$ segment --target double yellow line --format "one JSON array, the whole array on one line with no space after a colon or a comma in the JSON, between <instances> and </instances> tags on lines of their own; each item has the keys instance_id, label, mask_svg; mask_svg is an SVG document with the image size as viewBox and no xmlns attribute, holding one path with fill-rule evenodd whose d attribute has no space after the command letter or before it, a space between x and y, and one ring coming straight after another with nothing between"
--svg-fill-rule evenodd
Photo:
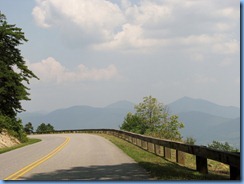
<instances>
[{"instance_id":1,"label":"double yellow line","mask_svg":"<svg viewBox=\"0 0 244 184\"><path fill-rule=\"evenodd\" d=\"M70 139L69 137L66 137L66 140L59 146L47 155L36 161L32 163L21 169L15 173L11 175L4 179L5 180L17 180L17 179L25 174L31 170L47 160L52 157L62 149L69 143Z\"/></svg>"}]
</instances>

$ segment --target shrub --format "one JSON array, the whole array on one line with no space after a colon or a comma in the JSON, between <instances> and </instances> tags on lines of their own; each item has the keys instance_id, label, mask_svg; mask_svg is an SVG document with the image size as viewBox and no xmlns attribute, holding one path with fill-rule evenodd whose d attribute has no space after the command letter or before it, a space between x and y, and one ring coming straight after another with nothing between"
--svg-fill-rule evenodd
<instances>
[{"instance_id":1,"label":"shrub","mask_svg":"<svg viewBox=\"0 0 244 184\"><path fill-rule=\"evenodd\" d=\"M27 141L27 137L26 134L23 129L22 122L20 119L16 120L18 119L8 117L3 115L0 115L0 132L4 131L3 130L3 129L7 130L9 134L15 137L21 142L25 142Z\"/></svg>"}]
</instances>

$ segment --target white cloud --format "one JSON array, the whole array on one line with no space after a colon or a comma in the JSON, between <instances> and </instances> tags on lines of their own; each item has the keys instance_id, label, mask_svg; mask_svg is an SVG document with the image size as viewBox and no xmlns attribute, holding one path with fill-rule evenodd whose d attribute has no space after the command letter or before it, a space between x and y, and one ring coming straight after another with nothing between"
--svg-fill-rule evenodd
<instances>
[{"instance_id":1,"label":"white cloud","mask_svg":"<svg viewBox=\"0 0 244 184\"><path fill-rule=\"evenodd\" d=\"M33 12L32 10L32 15L33 15L36 22L38 26L42 27L43 28L49 28L51 26L48 22L48 20L47 20L50 15L51 17L50 12L51 14L50 10L51 11L49 7L48 1L42 1L41 5L39 6L34 7ZM40 1L36 1L39 3L40 3Z\"/></svg>"},{"instance_id":2,"label":"white cloud","mask_svg":"<svg viewBox=\"0 0 244 184\"><path fill-rule=\"evenodd\" d=\"M29 66L32 71L39 77L41 81L48 82L54 82L58 83L69 82L74 82L88 80L92 80L96 81L103 80L108 80L112 79L117 76L118 76L118 72L117 68L113 65L109 65L108 67L99 69L93 68L89 69L89 68L82 64L79 65L75 71L71 71L66 68L58 62L58 61L51 57L48 57L48 58L37 63L28 63Z\"/></svg>"},{"instance_id":3,"label":"white cloud","mask_svg":"<svg viewBox=\"0 0 244 184\"><path fill-rule=\"evenodd\" d=\"M72 37L74 41L80 40L81 44L77 44L77 47L86 44L86 46L94 49L103 50L155 48L162 47L174 46L178 48L178 44L182 44L182 46L195 47L201 47L205 44L207 48L211 47L216 52L221 53L226 47L229 51L223 53L232 54L238 52L235 43L231 43L231 38L229 35L233 34L238 35L236 28L239 23L239 6L236 2L232 3L227 0L216 1L204 0L183 0L185 1L173 0L151 1L143 0L135 2L127 0L121 0L119 4L113 3L112 1L98 0L91 0L87 1L79 0L69 0L69 2L62 0L36 0L37 4L32 13L37 24L43 28L48 28L52 27L57 28L69 39ZM209 46L210 43L214 46Z\"/></svg>"},{"instance_id":4,"label":"white cloud","mask_svg":"<svg viewBox=\"0 0 244 184\"><path fill-rule=\"evenodd\" d=\"M213 51L217 53L228 54L235 54L239 53L240 49L240 42L236 40L232 40L228 41L219 43L215 43L213 46Z\"/></svg>"},{"instance_id":5,"label":"white cloud","mask_svg":"<svg viewBox=\"0 0 244 184\"><path fill-rule=\"evenodd\" d=\"M37 6L34 8L32 13L36 21L38 26L45 28L51 27L56 27L61 28L62 31L69 31L69 29L78 28L77 33L87 36L93 37L92 40L98 41L108 39L112 36L113 32L119 25L125 21L122 13L118 6L108 1L102 0L93 0L85 1L75 0L71 0L67 3L66 1L60 0L37 0Z\"/></svg>"}]
</instances>

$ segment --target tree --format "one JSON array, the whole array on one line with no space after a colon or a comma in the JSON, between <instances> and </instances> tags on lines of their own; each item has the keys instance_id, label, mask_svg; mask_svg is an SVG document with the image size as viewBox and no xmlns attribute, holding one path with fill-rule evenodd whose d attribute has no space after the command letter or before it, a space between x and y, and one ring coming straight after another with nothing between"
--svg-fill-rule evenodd
<instances>
[{"instance_id":1,"label":"tree","mask_svg":"<svg viewBox=\"0 0 244 184\"><path fill-rule=\"evenodd\" d=\"M39 133L46 133L54 131L54 127L50 124L45 125L47 124L44 123L42 123L37 127L36 132Z\"/></svg>"},{"instance_id":2,"label":"tree","mask_svg":"<svg viewBox=\"0 0 244 184\"><path fill-rule=\"evenodd\" d=\"M54 127L50 124L48 123L46 126L47 132L49 132L54 131Z\"/></svg>"},{"instance_id":3,"label":"tree","mask_svg":"<svg viewBox=\"0 0 244 184\"><path fill-rule=\"evenodd\" d=\"M143 98L143 102L135 106L136 114L138 116L142 118L148 126L152 128L158 126L161 122L165 120L167 113L167 107L163 106L163 104L158 102L156 98L154 98L151 96L147 97L145 97Z\"/></svg>"},{"instance_id":4,"label":"tree","mask_svg":"<svg viewBox=\"0 0 244 184\"><path fill-rule=\"evenodd\" d=\"M133 132L135 133L144 134L146 132L147 128L148 128L146 124L144 123L143 122L142 118L138 116L131 113L128 113L124 120L124 122L120 128L120 129Z\"/></svg>"},{"instance_id":5,"label":"tree","mask_svg":"<svg viewBox=\"0 0 244 184\"><path fill-rule=\"evenodd\" d=\"M239 150L231 146L230 146L228 142L222 143L214 140L211 144L208 144L208 147L214 149L223 151L234 152L239 152Z\"/></svg>"},{"instance_id":6,"label":"tree","mask_svg":"<svg viewBox=\"0 0 244 184\"><path fill-rule=\"evenodd\" d=\"M27 134L29 134L33 133L34 128L33 127L31 122L29 122L25 125L24 130Z\"/></svg>"},{"instance_id":7,"label":"tree","mask_svg":"<svg viewBox=\"0 0 244 184\"><path fill-rule=\"evenodd\" d=\"M176 115L172 115L165 121L160 124L162 125L158 127L159 133L158 137L159 137L172 140L181 140L182 138L181 134L180 133L179 129L184 128L184 124L178 121L178 116ZM157 130L156 131L157 133Z\"/></svg>"},{"instance_id":8,"label":"tree","mask_svg":"<svg viewBox=\"0 0 244 184\"><path fill-rule=\"evenodd\" d=\"M136 114L128 113L121 127L119 127L123 130L130 131L136 133L144 134L166 139L177 140L181 140L182 138L180 133L179 130L180 129L184 127L183 123L179 122L178 120L178 116L174 115L170 115L168 112L168 108L161 103L158 102L156 98L149 96L150 97L145 97L143 98L143 102L136 105L135 106Z\"/></svg>"},{"instance_id":9,"label":"tree","mask_svg":"<svg viewBox=\"0 0 244 184\"><path fill-rule=\"evenodd\" d=\"M195 145L196 141L196 139L192 137L187 137L185 141L185 143L192 145Z\"/></svg>"},{"instance_id":10,"label":"tree","mask_svg":"<svg viewBox=\"0 0 244 184\"><path fill-rule=\"evenodd\" d=\"M39 79L33 72L28 69L19 49L18 50L18 46L27 41L21 29L7 23L5 16L0 12L0 72L0 105L1 103L0 110L0 114L13 118L16 117L17 113L24 111L21 105L21 100L30 100L28 90L29 90L24 83L29 84L29 79L34 78Z\"/></svg>"}]
</instances>

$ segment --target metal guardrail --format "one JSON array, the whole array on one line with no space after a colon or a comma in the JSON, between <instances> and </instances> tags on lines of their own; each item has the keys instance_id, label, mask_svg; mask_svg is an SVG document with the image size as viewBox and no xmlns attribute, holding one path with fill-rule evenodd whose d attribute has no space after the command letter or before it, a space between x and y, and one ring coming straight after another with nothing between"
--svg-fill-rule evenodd
<instances>
[{"instance_id":1,"label":"metal guardrail","mask_svg":"<svg viewBox=\"0 0 244 184\"><path fill-rule=\"evenodd\" d=\"M154 153L158 155L162 155L160 147L163 147L163 156L166 158L171 158L171 149L176 150L176 161L184 166L185 160L184 152L191 154L196 156L196 170L201 173L208 173L208 168L207 159L211 159L225 164L229 165L230 169L230 180L240 180L240 153L235 153L216 150L203 146L184 144L186 143L172 141L163 139L160 139L148 136L142 135L120 130L112 129L79 129L75 130L59 130L52 132L48 133L101 133L110 134L125 140L142 148L150 152Z\"/></svg>"}]
</instances>

